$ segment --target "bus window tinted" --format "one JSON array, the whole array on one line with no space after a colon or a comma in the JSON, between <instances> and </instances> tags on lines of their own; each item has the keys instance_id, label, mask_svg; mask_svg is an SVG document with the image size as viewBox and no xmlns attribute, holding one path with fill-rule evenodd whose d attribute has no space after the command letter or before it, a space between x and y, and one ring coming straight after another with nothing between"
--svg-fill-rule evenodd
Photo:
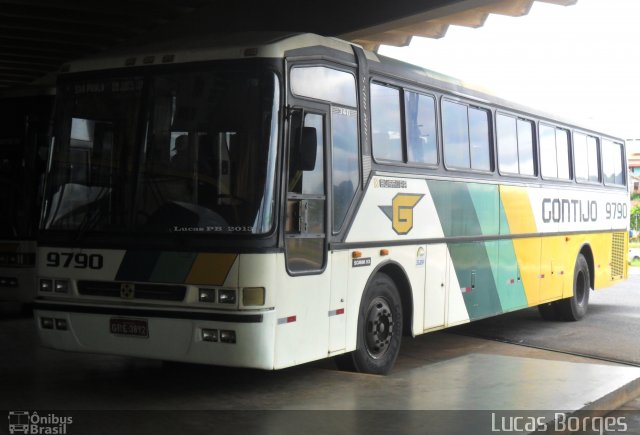
<instances>
[{"instance_id":1,"label":"bus window tinted","mask_svg":"<svg viewBox=\"0 0 640 435\"><path fill-rule=\"evenodd\" d=\"M373 155L377 159L396 161L403 161L401 126L400 96L398 89L388 87L372 83L371 86L371 114L372 136Z\"/></svg>"},{"instance_id":2,"label":"bus window tinted","mask_svg":"<svg viewBox=\"0 0 640 435\"><path fill-rule=\"evenodd\" d=\"M405 123L407 142L407 147L408 161L412 162L430 164L438 164L437 150L436 116L435 109L435 99L431 96L424 95L409 91L405 91Z\"/></svg>"},{"instance_id":3,"label":"bus window tinted","mask_svg":"<svg viewBox=\"0 0 640 435\"><path fill-rule=\"evenodd\" d=\"M518 158L518 150L517 135L516 120L514 117L498 114L496 118L497 132L498 160L499 170L504 173L519 173Z\"/></svg>"},{"instance_id":4,"label":"bus window tinted","mask_svg":"<svg viewBox=\"0 0 640 435\"><path fill-rule=\"evenodd\" d=\"M468 124L467 113L467 107L464 105L444 100L442 104L443 142L445 164L449 167L462 168L470 168Z\"/></svg>"},{"instance_id":5,"label":"bus window tinted","mask_svg":"<svg viewBox=\"0 0 640 435\"><path fill-rule=\"evenodd\" d=\"M569 152L568 131L564 129L552 127L541 123L539 128L540 138L540 146L542 173L543 177L548 178L570 179L569 158Z\"/></svg>"},{"instance_id":6,"label":"bus window tinted","mask_svg":"<svg viewBox=\"0 0 640 435\"><path fill-rule=\"evenodd\" d=\"M355 80L354 76L346 72L336 70L325 67L299 67L291 69L291 90L295 95L329 101L348 106L356 107Z\"/></svg>"},{"instance_id":7,"label":"bus window tinted","mask_svg":"<svg viewBox=\"0 0 640 435\"><path fill-rule=\"evenodd\" d=\"M574 138L574 159L576 180L583 182L600 182L598 158L598 138L574 131L573 140Z\"/></svg>"},{"instance_id":8,"label":"bus window tinted","mask_svg":"<svg viewBox=\"0 0 640 435\"><path fill-rule=\"evenodd\" d=\"M533 145L533 122L528 120L516 119L516 117L502 114L498 114L496 119L498 147L498 162L500 171L504 173L520 174L525 175L535 175Z\"/></svg>"},{"instance_id":9,"label":"bus window tinted","mask_svg":"<svg viewBox=\"0 0 640 435\"><path fill-rule=\"evenodd\" d=\"M569 158L569 144L568 131L562 129L556 128L556 142L557 162L558 174L557 178L566 180L570 179Z\"/></svg>"},{"instance_id":10,"label":"bus window tinted","mask_svg":"<svg viewBox=\"0 0 640 435\"><path fill-rule=\"evenodd\" d=\"M339 231L343 223L359 182L359 168L357 123L357 114L355 110L333 107L331 116L332 130L332 174L333 228L335 232Z\"/></svg>"},{"instance_id":11,"label":"bus window tinted","mask_svg":"<svg viewBox=\"0 0 640 435\"><path fill-rule=\"evenodd\" d=\"M596 138L588 135L587 140L588 161L589 173L589 181L594 182L599 182L601 178L600 177L599 152L599 140Z\"/></svg>"},{"instance_id":12,"label":"bus window tinted","mask_svg":"<svg viewBox=\"0 0 640 435\"><path fill-rule=\"evenodd\" d=\"M474 169L488 171L492 169L489 142L489 115L487 110L470 107L464 104L443 100L442 105L442 114L444 157L446 166L454 168Z\"/></svg>"},{"instance_id":13,"label":"bus window tinted","mask_svg":"<svg viewBox=\"0 0 640 435\"><path fill-rule=\"evenodd\" d=\"M604 139L603 142L603 166L604 180L606 184L624 185L625 181L623 167L625 166L623 163L624 156L622 144Z\"/></svg>"},{"instance_id":14,"label":"bus window tinted","mask_svg":"<svg viewBox=\"0 0 640 435\"><path fill-rule=\"evenodd\" d=\"M472 169L490 171L491 167L489 141L489 118L488 111L481 109L473 108L469 108L469 128L471 165Z\"/></svg>"},{"instance_id":15,"label":"bus window tinted","mask_svg":"<svg viewBox=\"0 0 640 435\"><path fill-rule=\"evenodd\" d=\"M536 175L534 163L533 121L518 119L517 123L518 145L518 152L519 170L520 174L533 176Z\"/></svg>"}]
</instances>

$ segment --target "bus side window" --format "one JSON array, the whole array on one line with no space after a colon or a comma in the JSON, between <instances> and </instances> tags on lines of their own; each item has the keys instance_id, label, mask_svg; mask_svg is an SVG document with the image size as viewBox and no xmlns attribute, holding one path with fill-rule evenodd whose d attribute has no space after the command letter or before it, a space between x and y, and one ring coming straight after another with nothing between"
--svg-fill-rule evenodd
<instances>
[{"instance_id":1,"label":"bus side window","mask_svg":"<svg viewBox=\"0 0 640 435\"><path fill-rule=\"evenodd\" d=\"M297 147L300 145L301 141L299 136L301 133L300 120L293 120L292 123L297 122L298 126L294 127L293 131L296 136L292 142L292 148L290 151L290 163L288 187L288 192L302 194L324 194L324 180L323 173L324 169L323 160L323 119L321 115L308 113L304 116L304 127L308 127L315 128L317 140L316 159L313 170L306 170L300 169L299 164L297 160L300 153ZM301 115L293 115L298 117Z\"/></svg>"},{"instance_id":2,"label":"bus side window","mask_svg":"<svg viewBox=\"0 0 640 435\"><path fill-rule=\"evenodd\" d=\"M611 185L624 185L625 183L624 172L622 168L624 167L623 160L624 155L623 152L622 144L605 139L603 141L603 170L605 183Z\"/></svg>"},{"instance_id":3,"label":"bus side window","mask_svg":"<svg viewBox=\"0 0 640 435\"><path fill-rule=\"evenodd\" d=\"M341 228L353 198L359 182L359 162L357 124L357 111L349 109L334 107L332 111L332 172L333 230L337 233Z\"/></svg>"},{"instance_id":4,"label":"bus side window","mask_svg":"<svg viewBox=\"0 0 640 435\"><path fill-rule=\"evenodd\" d=\"M375 159L395 161L403 161L401 126L400 95L398 89L392 88L374 83L371 83L371 115L373 155Z\"/></svg>"},{"instance_id":5,"label":"bus side window","mask_svg":"<svg viewBox=\"0 0 640 435\"><path fill-rule=\"evenodd\" d=\"M498 163L499 169L502 173L510 173L515 174L519 173L517 132L516 121L515 117L498 114L496 118L497 132Z\"/></svg>"},{"instance_id":6,"label":"bus side window","mask_svg":"<svg viewBox=\"0 0 640 435\"><path fill-rule=\"evenodd\" d=\"M470 168L469 145L469 138L467 112L467 107L461 104L445 100L442 103L443 144L445 165L449 167L460 168Z\"/></svg>"},{"instance_id":7,"label":"bus side window","mask_svg":"<svg viewBox=\"0 0 640 435\"><path fill-rule=\"evenodd\" d=\"M435 110L435 101L434 97L420 94L409 91L405 91L405 125L407 141L407 157L409 162L432 164L438 164L437 147L436 117Z\"/></svg>"},{"instance_id":8,"label":"bus side window","mask_svg":"<svg viewBox=\"0 0 640 435\"><path fill-rule=\"evenodd\" d=\"M445 165L452 168L481 170L486 171L492 170L489 128L489 112L485 109L468 106L464 104L443 99L442 106L443 140Z\"/></svg>"},{"instance_id":9,"label":"bus side window","mask_svg":"<svg viewBox=\"0 0 640 435\"><path fill-rule=\"evenodd\" d=\"M540 140L540 150L541 168L542 176L546 178L556 178L565 180L569 180L571 176L569 165L570 161L569 154L569 134L567 130L543 124L540 124L539 128Z\"/></svg>"},{"instance_id":10,"label":"bus side window","mask_svg":"<svg viewBox=\"0 0 640 435\"><path fill-rule=\"evenodd\" d=\"M556 143L555 129L553 127L542 124L539 125L540 146L541 173L544 178L557 178L558 174L557 164Z\"/></svg>"}]
</instances>

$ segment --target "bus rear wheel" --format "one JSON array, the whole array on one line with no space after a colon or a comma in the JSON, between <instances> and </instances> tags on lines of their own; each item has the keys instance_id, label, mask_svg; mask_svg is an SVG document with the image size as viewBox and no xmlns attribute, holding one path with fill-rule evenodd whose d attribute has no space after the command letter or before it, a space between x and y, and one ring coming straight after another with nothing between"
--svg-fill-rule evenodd
<instances>
[{"instance_id":1,"label":"bus rear wheel","mask_svg":"<svg viewBox=\"0 0 640 435\"><path fill-rule=\"evenodd\" d=\"M387 275L383 273L377 273L367 287L360 306L358 322L356 351L336 357L337 368L373 374L386 374L392 369L399 352L402 333L402 304L397 288L393 280Z\"/></svg>"},{"instance_id":2,"label":"bus rear wheel","mask_svg":"<svg viewBox=\"0 0 640 435\"><path fill-rule=\"evenodd\" d=\"M581 253L577 258L574 270L573 295L571 297L553 302L540 305L537 307L542 318L546 320L553 320L576 321L581 319L585 316L587 312L590 290L590 274L588 264L584 256Z\"/></svg>"},{"instance_id":3,"label":"bus rear wheel","mask_svg":"<svg viewBox=\"0 0 640 435\"><path fill-rule=\"evenodd\" d=\"M584 256L581 253L577 258L574 270L573 291L572 297L558 301L558 310L562 319L568 321L576 321L581 319L586 315L587 311L591 287L590 274L588 264Z\"/></svg>"},{"instance_id":4,"label":"bus rear wheel","mask_svg":"<svg viewBox=\"0 0 640 435\"><path fill-rule=\"evenodd\" d=\"M561 316L559 308L556 301L549 303L545 303L538 306L538 310L540 315L544 320L551 321L561 320Z\"/></svg>"}]
</instances>

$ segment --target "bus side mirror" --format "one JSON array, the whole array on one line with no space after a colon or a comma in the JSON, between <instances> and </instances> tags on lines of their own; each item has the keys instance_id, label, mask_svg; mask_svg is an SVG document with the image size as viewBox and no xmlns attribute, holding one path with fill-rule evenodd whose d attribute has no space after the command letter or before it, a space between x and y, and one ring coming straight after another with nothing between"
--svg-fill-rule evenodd
<instances>
[{"instance_id":1,"label":"bus side mirror","mask_svg":"<svg viewBox=\"0 0 640 435\"><path fill-rule=\"evenodd\" d=\"M299 170L306 171L312 171L315 167L317 147L317 133L315 127L305 127L302 128L302 134L299 152Z\"/></svg>"}]
</instances>

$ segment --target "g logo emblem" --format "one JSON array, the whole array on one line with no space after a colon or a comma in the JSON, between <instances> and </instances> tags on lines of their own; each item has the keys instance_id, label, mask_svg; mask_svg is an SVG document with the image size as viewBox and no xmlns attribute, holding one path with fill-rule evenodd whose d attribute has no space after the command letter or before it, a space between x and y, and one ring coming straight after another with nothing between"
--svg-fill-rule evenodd
<instances>
[{"instance_id":1,"label":"g logo emblem","mask_svg":"<svg viewBox=\"0 0 640 435\"><path fill-rule=\"evenodd\" d=\"M399 235L404 235L410 232L413 227L413 210L424 195L422 194L398 194L393 198L391 206L379 206L383 213L391 220L393 230Z\"/></svg>"},{"instance_id":2,"label":"g logo emblem","mask_svg":"<svg viewBox=\"0 0 640 435\"><path fill-rule=\"evenodd\" d=\"M120 297L126 299L133 299L135 296L135 288L134 284L122 283L120 287Z\"/></svg>"}]
</instances>

